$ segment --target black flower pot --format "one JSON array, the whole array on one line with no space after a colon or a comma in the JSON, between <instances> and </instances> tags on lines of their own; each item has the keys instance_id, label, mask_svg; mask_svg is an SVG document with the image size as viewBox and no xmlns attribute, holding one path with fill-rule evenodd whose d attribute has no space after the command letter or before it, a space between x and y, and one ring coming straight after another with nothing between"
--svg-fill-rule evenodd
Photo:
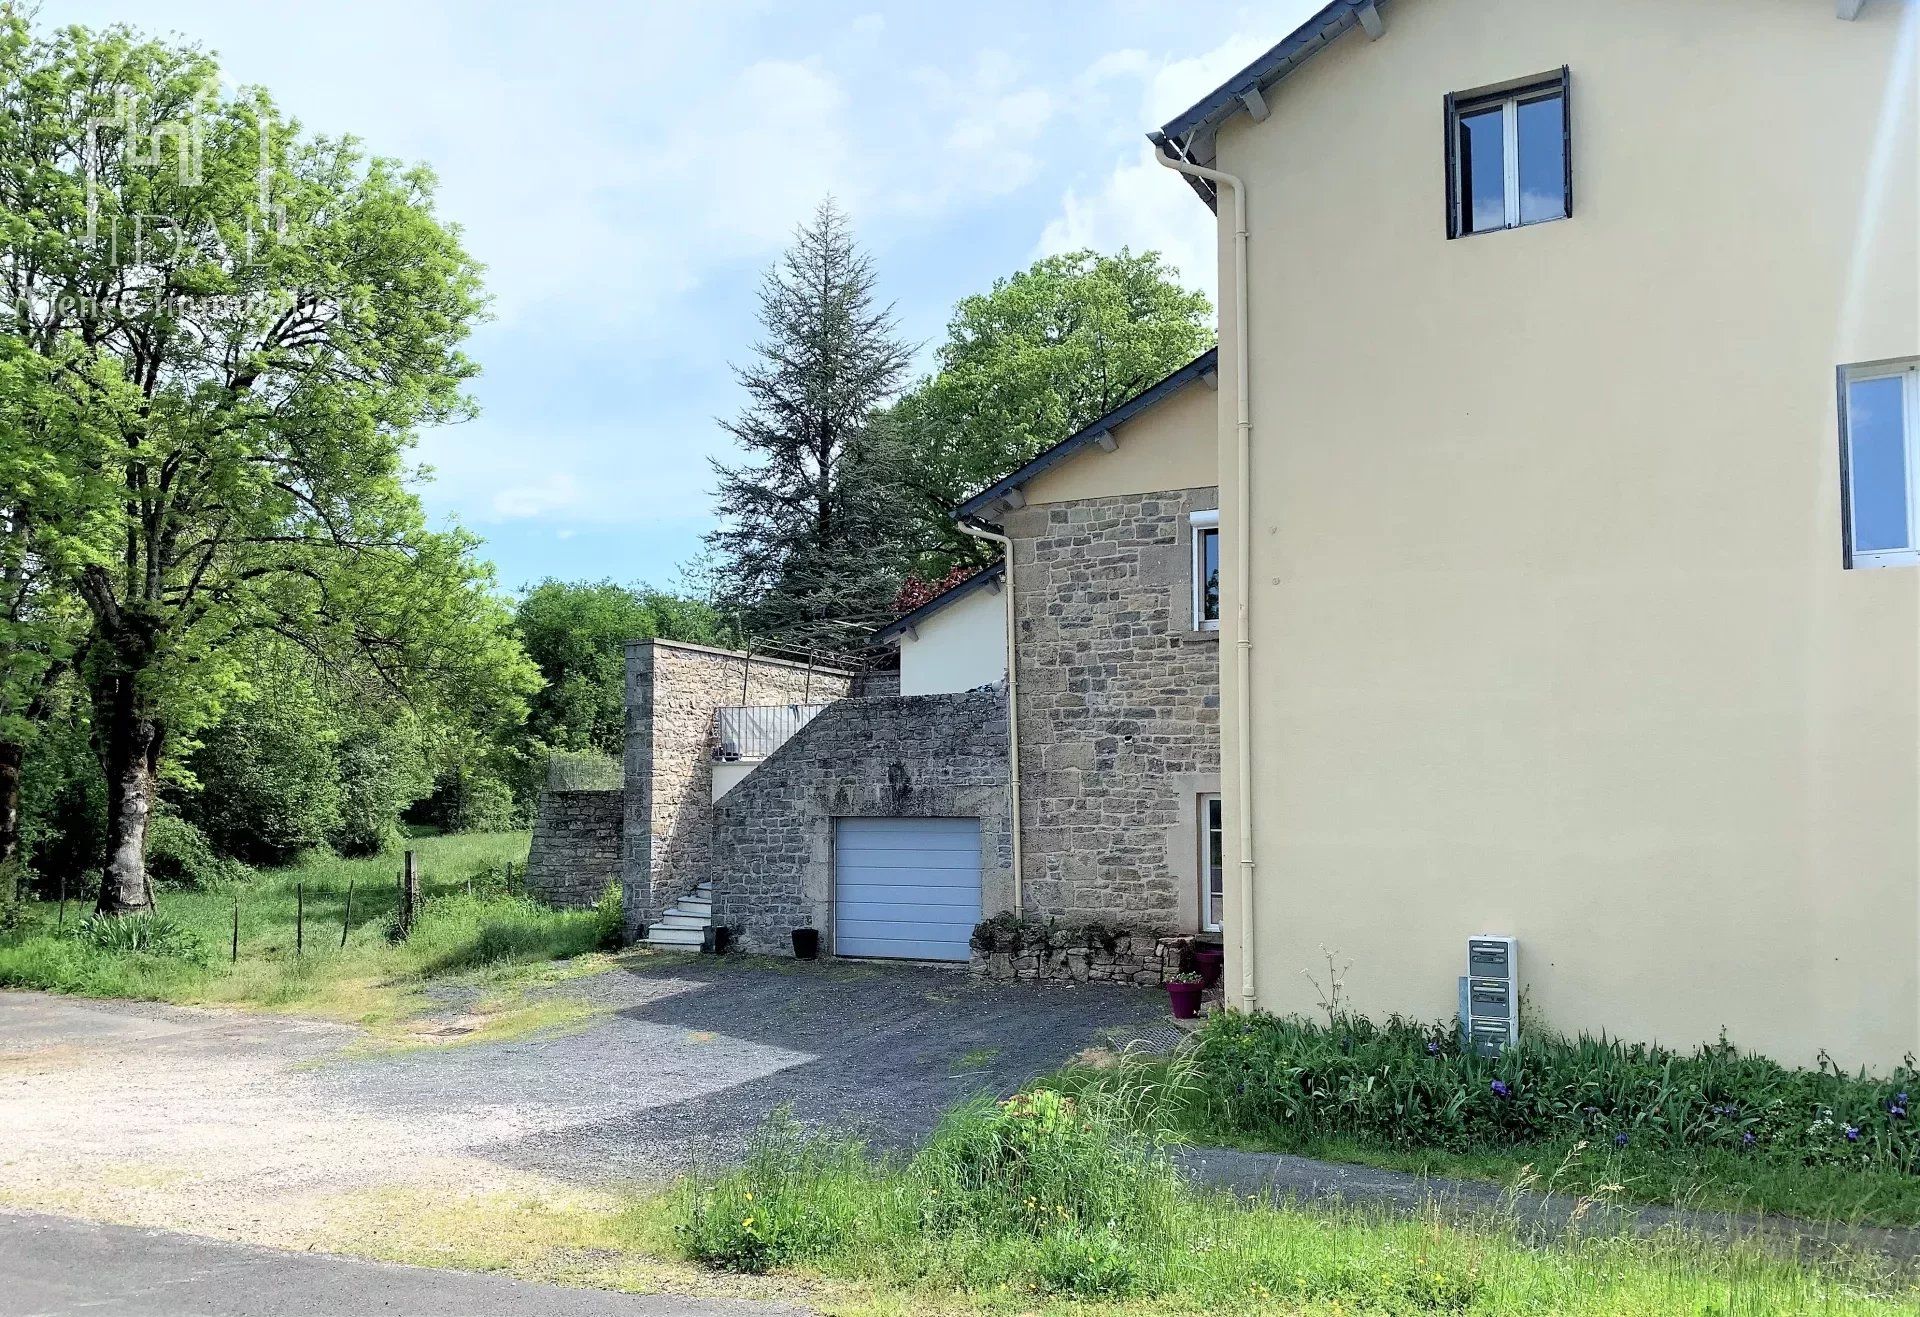
<instances>
[{"instance_id":1,"label":"black flower pot","mask_svg":"<svg viewBox=\"0 0 1920 1317\"><path fill-rule=\"evenodd\" d=\"M819 931L810 927L792 929L791 936L795 958L806 960L817 959L819 951Z\"/></svg>"}]
</instances>

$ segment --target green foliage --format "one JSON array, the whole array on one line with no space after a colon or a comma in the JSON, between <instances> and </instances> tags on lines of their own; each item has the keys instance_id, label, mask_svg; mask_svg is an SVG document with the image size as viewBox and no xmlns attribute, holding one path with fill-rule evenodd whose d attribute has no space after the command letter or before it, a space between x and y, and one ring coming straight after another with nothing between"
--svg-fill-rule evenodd
<instances>
[{"instance_id":1,"label":"green foliage","mask_svg":"<svg viewBox=\"0 0 1920 1317\"><path fill-rule=\"evenodd\" d=\"M51 903L29 902L12 936L0 935L0 987L35 988L93 996L197 1002L234 1002L278 1008L342 1001L350 1018L359 1018L368 984L381 985L376 997L389 1000L428 980L576 957L600 948L606 931L603 912L551 910L481 881L468 896L468 877L524 863L528 838L522 833L416 838L407 843L419 852L426 900L412 938L396 944L385 937L397 906L397 854L354 860L316 852L290 868L262 871L222 890L162 892L160 915L86 920L89 934L75 934L76 911L63 934ZM236 897L241 911L240 960L231 965L227 952ZM296 912L305 909L305 955L296 955ZM143 941L156 926L165 932L157 948ZM181 953L190 946L213 949L211 958ZM350 915L346 945L340 944L341 923Z\"/></svg>"},{"instance_id":2,"label":"green foliage","mask_svg":"<svg viewBox=\"0 0 1920 1317\"><path fill-rule=\"evenodd\" d=\"M233 860L217 856L199 829L170 811L160 811L150 819L147 840L149 869L157 884L167 888L218 890L246 881L250 874L245 866Z\"/></svg>"},{"instance_id":3,"label":"green foliage","mask_svg":"<svg viewBox=\"0 0 1920 1317\"><path fill-rule=\"evenodd\" d=\"M432 794L412 815L419 821L449 832L477 832L498 831L520 826L526 822L526 814L511 786L482 768L458 767L444 774Z\"/></svg>"},{"instance_id":4,"label":"green foliage","mask_svg":"<svg viewBox=\"0 0 1920 1317\"><path fill-rule=\"evenodd\" d=\"M148 40L127 29L63 29L36 40L17 10L0 17L0 155L11 189L0 226L0 314L10 326L0 384L6 469L39 473L8 494L56 576L49 589L83 606L91 638L80 663L95 710L93 733L112 774L145 806L162 746L187 744L248 687L246 638L270 632L371 673L459 728L517 722L535 682L469 534L431 529L411 489L408 450L420 429L471 415L461 343L485 309L478 268L436 213L432 174L365 153L353 139L315 137L284 117L265 93L224 91L216 62L199 48ZM143 909L151 897L135 846L109 846L102 910ZM127 842L144 809L109 810L108 829ZM190 128L199 151L191 170L172 157Z\"/></svg>"},{"instance_id":5,"label":"green foliage","mask_svg":"<svg viewBox=\"0 0 1920 1317\"><path fill-rule=\"evenodd\" d=\"M115 957L142 956L172 958L203 967L212 961L205 945L195 933L167 917L157 914L142 914L119 918L92 915L80 920L66 930L65 936L84 947Z\"/></svg>"},{"instance_id":6,"label":"green foliage","mask_svg":"<svg viewBox=\"0 0 1920 1317\"><path fill-rule=\"evenodd\" d=\"M623 750L625 730L624 645L633 639L658 638L725 647L735 639L711 606L656 591L623 586L610 581L568 583L548 578L529 590L516 607L515 624L526 652L546 683L532 699L526 728L533 738L550 747L570 751L594 750L617 755Z\"/></svg>"},{"instance_id":7,"label":"green foliage","mask_svg":"<svg viewBox=\"0 0 1920 1317\"><path fill-rule=\"evenodd\" d=\"M338 819L327 840L338 853L348 856L371 856L396 848L400 839L398 820L404 809L431 789L432 782L416 727L410 718L396 716L385 722L365 720L344 733L333 750L338 796Z\"/></svg>"},{"instance_id":8,"label":"green foliage","mask_svg":"<svg viewBox=\"0 0 1920 1317\"><path fill-rule=\"evenodd\" d=\"M916 573L931 580L957 564L981 561L981 542L957 533L949 515L953 506L1022 465L1045 448L1076 432L1196 357L1212 343L1212 312L1205 295L1180 287L1158 253L1121 251L1108 257L1087 250L1048 257L955 306L933 376L915 385L893 409L893 435L906 457L897 466L915 508L914 544L921 550Z\"/></svg>"},{"instance_id":9,"label":"green foliage","mask_svg":"<svg viewBox=\"0 0 1920 1317\"><path fill-rule=\"evenodd\" d=\"M1065 921L1013 911L1004 911L977 923L970 937L971 948L984 954L1001 953L1018 954L1025 951L1097 950L1112 955L1122 939L1133 935L1135 931L1126 927L1095 922Z\"/></svg>"},{"instance_id":10,"label":"green foliage","mask_svg":"<svg viewBox=\"0 0 1920 1317\"><path fill-rule=\"evenodd\" d=\"M96 873L104 852L107 820L105 782L79 710L69 707L42 725L27 750L22 795L22 850L36 879L34 886L44 894L52 894L63 882L72 896L85 891L91 873Z\"/></svg>"},{"instance_id":11,"label":"green foliage","mask_svg":"<svg viewBox=\"0 0 1920 1317\"><path fill-rule=\"evenodd\" d=\"M685 1191L685 1215L677 1225L677 1235L689 1257L716 1269L760 1274L778 1267L818 1259L847 1240L859 1196L871 1189L872 1178L859 1145L846 1141L810 1137L785 1106L775 1111L756 1136L741 1169Z\"/></svg>"},{"instance_id":12,"label":"green foliage","mask_svg":"<svg viewBox=\"0 0 1920 1317\"><path fill-rule=\"evenodd\" d=\"M875 303L876 275L856 243L845 214L829 201L822 204L762 282L759 316L763 332L755 363L735 370L748 404L726 427L746 455L739 465L714 462L721 525L707 536L708 575L715 600L727 613L740 612L754 640L821 649L849 649L859 638L839 625L884 622L901 578L897 488L879 410L904 380L911 352L901 341L890 309Z\"/></svg>"},{"instance_id":13,"label":"green foliage","mask_svg":"<svg viewBox=\"0 0 1920 1317\"><path fill-rule=\"evenodd\" d=\"M336 774L330 717L316 702L299 700L284 688L235 706L207 733L189 764L201 788L187 804L186 813L220 852L256 865L285 865L303 851L323 844L341 824L340 784Z\"/></svg>"},{"instance_id":14,"label":"green foliage","mask_svg":"<svg viewBox=\"0 0 1920 1317\"><path fill-rule=\"evenodd\" d=\"M1744 1245L1700 1245L1671 1235L1653 1243L1596 1231L1542 1250L1520 1222L1453 1225L1434 1215L1395 1218L1210 1195L1186 1186L1162 1153L1162 1110L1124 1085L1072 1096L1045 1087L1003 1103L976 1099L949 1113L923 1152L876 1158L842 1137L806 1134L783 1110L767 1125L740 1169L714 1177L695 1177L669 1200L677 1241L687 1256L719 1269L757 1272L786 1267L898 1286L903 1310L947 1309L954 1300L989 1310L1052 1311L1046 1297L1151 1312L1346 1312L1388 1315L1527 1312L1656 1317L1678 1312L1719 1314L1882 1313L1904 1312L1914 1296L1909 1284L1863 1264L1810 1270Z\"/></svg>"},{"instance_id":15,"label":"green foliage","mask_svg":"<svg viewBox=\"0 0 1920 1317\"><path fill-rule=\"evenodd\" d=\"M1454 1027L1339 1016L1328 1023L1224 1011L1211 1017L1200 1036L1194 1073L1202 1098L1223 1130L1250 1135L1347 1137L1373 1144L1462 1150L1577 1139L1599 1146L1671 1153L1707 1149L1764 1162L1914 1173L1920 1170L1920 1136L1910 1103L1920 1086L1910 1058L1882 1078L1845 1074L1827 1061L1815 1070L1789 1069L1763 1057L1744 1055L1723 1040L1684 1054L1653 1046L1592 1039L1530 1038L1493 1060L1461 1052Z\"/></svg>"}]
</instances>

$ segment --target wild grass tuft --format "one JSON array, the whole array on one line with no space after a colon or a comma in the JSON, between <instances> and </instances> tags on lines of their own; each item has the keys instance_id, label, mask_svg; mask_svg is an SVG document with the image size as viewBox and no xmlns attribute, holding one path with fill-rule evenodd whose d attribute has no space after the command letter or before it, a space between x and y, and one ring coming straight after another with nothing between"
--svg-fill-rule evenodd
<instances>
[{"instance_id":1,"label":"wild grass tuft","mask_svg":"<svg viewBox=\"0 0 1920 1317\"><path fill-rule=\"evenodd\" d=\"M974 1101L951 1112L925 1148L912 1156L874 1156L847 1139L809 1134L783 1114L763 1134L740 1169L691 1181L667 1202L683 1253L714 1268L744 1271L793 1270L885 1287L905 1294L904 1308L959 1306L1024 1311L1049 1302L1157 1312L1339 1312L1387 1314L1552 1312L1578 1314L1878 1314L1910 1311L1917 1294L1865 1264L1807 1267L1742 1246L1708 1245L1676 1236L1650 1241L1604 1235L1531 1246L1513 1220L1454 1225L1430 1213L1409 1218L1240 1200L1187 1187L1165 1156L1151 1098L1090 1089L1076 1095L1044 1087L1006 1102Z\"/></svg>"}]
</instances>

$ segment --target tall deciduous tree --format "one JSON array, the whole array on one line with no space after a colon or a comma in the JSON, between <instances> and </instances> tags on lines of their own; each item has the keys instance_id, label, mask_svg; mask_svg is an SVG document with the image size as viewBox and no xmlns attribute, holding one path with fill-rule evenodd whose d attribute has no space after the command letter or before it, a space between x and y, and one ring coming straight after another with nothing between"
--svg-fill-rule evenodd
<instances>
[{"instance_id":1,"label":"tall deciduous tree","mask_svg":"<svg viewBox=\"0 0 1920 1317\"><path fill-rule=\"evenodd\" d=\"M880 429L880 410L903 381L910 360L889 307L876 303L874 267L855 241L847 216L830 200L823 203L763 281L759 307L763 331L754 362L735 371L749 398L745 410L726 427L748 456L738 465L715 461L722 526L709 536L711 590L723 609L739 612L752 636L796 646L842 648L859 638L838 625L882 620L899 579L898 508Z\"/></svg>"},{"instance_id":2,"label":"tall deciduous tree","mask_svg":"<svg viewBox=\"0 0 1920 1317\"><path fill-rule=\"evenodd\" d=\"M711 606L656 591L626 587L611 581L569 583L548 578L526 593L516 608L516 623L524 648L545 679L545 686L533 699L527 730L543 744L553 749L621 754L625 736L625 641L654 637L710 645L731 643L731 632Z\"/></svg>"},{"instance_id":3,"label":"tall deciduous tree","mask_svg":"<svg viewBox=\"0 0 1920 1317\"><path fill-rule=\"evenodd\" d=\"M525 693L525 665L465 535L431 533L407 484L407 451L417 428L467 416L464 382L475 372L458 347L483 308L478 269L434 212L431 175L364 154L351 140L308 136L258 91L223 95L214 61L196 48L146 40L129 31L69 29L39 40L11 9L0 20L0 333L34 358L50 389L37 422L1 439L61 482L61 498L22 509L48 526L49 554L87 611L92 637L84 667L107 784L109 827L99 909L113 915L151 906L143 846L166 738L192 735L241 681L235 638L265 629L305 645L350 647L393 684Z\"/></svg>"},{"instance_id":4,"label":"tall deciduous tree","mask_svg":"<svg viewBox=\"0 0 1920 1317\"><path fill-rule=\"evenodd\" d=\"M957 564L982 561L984 546L954 529L949 510L1059 440L1079 430L1204 351L1213 342L1212 309L1203 293L1182 288L1156 252L1105 255L1082 251L1048 257L955 306L933 376L915 385L893 409L892 422L902 453L894 466L913 499L918 576L933 580Z\"/></svg>"}]
</instances>

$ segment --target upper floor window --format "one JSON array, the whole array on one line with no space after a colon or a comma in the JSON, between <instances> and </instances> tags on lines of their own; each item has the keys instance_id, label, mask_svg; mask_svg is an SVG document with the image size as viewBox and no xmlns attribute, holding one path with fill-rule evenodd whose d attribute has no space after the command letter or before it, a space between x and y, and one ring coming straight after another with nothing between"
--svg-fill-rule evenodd
<instances>
[{"instance_id":1,"label":"upper floor window","mask_svg":"<svg viewBox=\"0 0 1920 1317\"><path fill-rule=\"evenodd\" d=\"M1192 513L1190 517L1193 540L1193 622L1195 630L1218 630L1220 625L1220 543L1217 509Z\"/></svg>"},{"instance_id":2,"label":"upper floor window","mask_svg":"<svg viewBox=\"0 0 1920 1317\"><path fill-rule=\"evenodd\" d=\"M1846 551L1849 567L1872 567L1920 562L1920 534L1916 534L1915 509L1920 503L1915 484L1920 461L1916 459L1916 424L1920 419L1920 362L1911 360L1843 368L1842 423Z\"/></svg>"},{"instance_id":3,"label":"upper floor window","mask_svg":"<svg viewBox=\"0 0 1920 1317\"><path fill-rule=\"evenodd\" d=\"M1449 238L1565 218L1572 212L1568 70L1563 68L1556 74L1486 91L1451 95L1446 99Z\"/></svg>"}]
</instances>

